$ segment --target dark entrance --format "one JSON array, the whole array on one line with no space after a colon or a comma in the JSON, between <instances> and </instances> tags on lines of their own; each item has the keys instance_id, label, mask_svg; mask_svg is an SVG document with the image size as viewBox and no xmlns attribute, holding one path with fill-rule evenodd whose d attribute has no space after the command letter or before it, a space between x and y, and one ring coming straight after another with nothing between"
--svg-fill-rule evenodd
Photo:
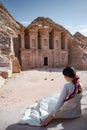
<instances>
[{"instance_id":1,"label":"dark entrance","mask_svg":"<svg viewBox=\"0 0 87 130\"><path fill-rule=\"evenodd\" d=\"M48 57L44 57L44 66L48 66Z\"/></svg>"}]
</instances>

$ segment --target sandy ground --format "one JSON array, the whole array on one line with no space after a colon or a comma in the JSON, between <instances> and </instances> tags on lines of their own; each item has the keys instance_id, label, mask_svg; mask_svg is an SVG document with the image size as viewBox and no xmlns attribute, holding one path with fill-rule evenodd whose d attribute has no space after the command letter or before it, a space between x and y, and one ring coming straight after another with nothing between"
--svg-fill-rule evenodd
<instances>
[{"instance_id":1,"label":"sandy ground","mask_svg":"<svg viewBox=\"0 0 87 130\"><path fill-rule=\"evenodd\" d=\"M43 129L46 130L70 130L70 126L69 128L67 127L71 125L74 123L75 125L76 120L81 126L79 130L82 130L84 127L84 130L87 130L87 126L84 123L85 120L87 124L87 120L86 116L87 111L86 106L83 112L84 117L83 115L79 120L77 119L74 121L67 120L63 122L61 120L59 121L55 121L52 126L52 124L50 124L50 129L49 127L45 128L41 128L25 126L17 125L16 123L21 119L22 115L27 107L29 107L29 105L33 104L41 98L47 96L51 94L60 92L65 82L66 82L61 72L62 72L62 69L37 69L39 70L34 70L24 71L19 74L13 74L11 78L10 77L2 88L0 88L0 130L39 130ZM80 77L81 83L82 81L83 87L86 86L87 86L87 71L77 71L77 73ZM74 125L71 130L77 130L73 128L76 126ZM81 121L82 125L80 123ZM67 125L68 123L68 126Z\"/></svg>"}]
</instances>

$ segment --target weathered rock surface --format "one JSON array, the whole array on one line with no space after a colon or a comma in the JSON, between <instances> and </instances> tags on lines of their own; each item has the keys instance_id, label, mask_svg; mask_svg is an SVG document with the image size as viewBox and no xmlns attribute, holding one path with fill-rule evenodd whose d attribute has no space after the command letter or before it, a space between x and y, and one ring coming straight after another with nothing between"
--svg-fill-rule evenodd
<instances>
[{"instance_id":1,"label":"weathered rock surface","mask_svg":"<svg viewBox=\"0 0 87 130\"><path fill-rule=\"evenodd\" d=\"M84 51L87 51L87 37L80 33L81 32L76 32L73 36L75 39L79 41L79 43L80 47L84 49Z\"/></svg>"},{"instance_id":2,"label":"weathered rock surface","mask_svg":"<svg viewBox=\"0 0 87 130\"><path fill-rule=\"evenodd\" d=\"M3 54L9 55L11 43L11 37L17 37L18 33L19 35L20 30L20 26L15 20L9 13L5 7L0 3L0 53Z\"/></svg>"},{"instance_id":3,"label":"weathered rock surface","mask_svg":"<svg viewBox=\"0 0 87 130\"><path fill-rule=\"evenodd\" d=\"M0 67L8 67L12 66L9 64L11 64L10 60L9 55L10 54L12 50L10 49L12 49L11 46L12 39L14 36L14 38L18 36L20 32L20 28L21 24L20 24L14 19L3 5L3 4L0 3ZM3 72L6 73L8 72Z\"/></svg>"},{"instance_id":4,"label":"weathered rock surface","mask_svg":"<svg viewBox=\"0 0 87 130\"><path fill-rule=\"evenodd\" d=\"M15 73L20 73L21 69L21 67L17 58L18 57L13 56L15 55L10 55L10 59L12 64L12 72Z\"/></svg>"}]
</instances>

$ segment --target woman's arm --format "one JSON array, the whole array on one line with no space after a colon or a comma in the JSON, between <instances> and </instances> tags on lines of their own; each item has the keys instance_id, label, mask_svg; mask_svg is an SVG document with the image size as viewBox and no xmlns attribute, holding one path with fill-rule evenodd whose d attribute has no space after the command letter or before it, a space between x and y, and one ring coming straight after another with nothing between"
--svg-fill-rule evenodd
<instances>
[{"instance_id":1,"label":"woman's arm","mask_svg":"<svg viewBox=\"0 0 87 130\"><path fill-rule=\"evenodd\" d=\"M62 90L61 94L56 105L55 109L45 120L41 121L41 126L45 126L55 118L56 114L61 106L63 105L65 99L66 99L68 92L68 91L66 84Z\"/></svg>"},{"instance_id":2,"label":"woman's arm","mask_svg":"<svg viewBox=\"0 0 87 130\"><path fill-rule=\"evenodd\" d=\"M64 103L64 101L68 95L68 87L69 86L65 85L64 86L61 93L56 105L55 110L52 112L53 116L57 116L56 115L58 111Z\"/></svg>"}]
</instances>

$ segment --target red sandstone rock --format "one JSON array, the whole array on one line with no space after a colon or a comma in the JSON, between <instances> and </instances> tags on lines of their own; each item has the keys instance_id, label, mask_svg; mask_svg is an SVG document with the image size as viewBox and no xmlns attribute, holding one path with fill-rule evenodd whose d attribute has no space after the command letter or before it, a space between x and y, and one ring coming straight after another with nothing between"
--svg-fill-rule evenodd
<instances>
[{"instance_id":1,"label":"red sandstone rock","mask_svg":"<svg viewBox=\"0 0 87 130\"><path fill-rule=\"evenodd\" d=\"M1 73L0 71L0 77L1 75L4 79L8 78L8 72L2 71Z\"/></svg>"}]
</instances>

